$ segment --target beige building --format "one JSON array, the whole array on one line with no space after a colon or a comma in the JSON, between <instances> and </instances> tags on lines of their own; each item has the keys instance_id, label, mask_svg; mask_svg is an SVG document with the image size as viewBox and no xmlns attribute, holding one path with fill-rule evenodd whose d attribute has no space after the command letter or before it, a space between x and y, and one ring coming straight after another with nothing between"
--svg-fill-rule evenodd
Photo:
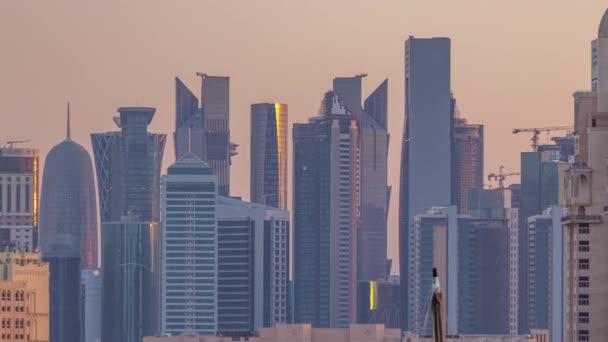
<instances>
[{"instance_id":1,"label":"beige building","mask_svg":"<svg viewBox=\"0 0 608 342\"><path fill-rule=\"evenodd\" d=\"M567 209L567 215L561 220L564 226L563 319L563 336L552 335L552 342L597 341L608 341L608 326L605 322L608 316L608 261L608 169L608 10L601 20L597 38L592 44L592 92L578 92L574 94L575 104L575 133L578 138L577 154L574 165L566 172L563 187L564 200L562 204Z\"/></svg>"},{"instance_id":2,"label":"beige building","mask_svg":"<svg viewBox=\"0 0 608 342\"><path fill-rule=\"evenodd\" d=\"M264 328L259 330L259 336L249 338L248 341L253 342L401 342L401 334L400 329L386 329L383 325L363 324L356 324L352 325L348 328L312 328L310 324L284 324L274 328ZM143 342L223 342L234 341L230 337L205 337L183 336L176 336L174 337L145 337Z\"/></svg>"},{"instance_id":3,"label":"beige building","mask_svg":"<svg viewBox=\"0 0 608 342\"><path fill-rule=\"evenodd\" d=\"M0 341L15 341L48 342L49 338L49 271L48 264L41 262L39 253L14 253L6 252L0 254Z\"/></svg>"}]
</instances>

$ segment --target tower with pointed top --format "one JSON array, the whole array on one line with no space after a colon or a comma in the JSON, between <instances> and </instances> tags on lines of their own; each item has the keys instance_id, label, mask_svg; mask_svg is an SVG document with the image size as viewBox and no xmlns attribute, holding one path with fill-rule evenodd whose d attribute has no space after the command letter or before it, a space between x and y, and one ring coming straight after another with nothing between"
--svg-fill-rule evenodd
<instances>
[{"instance_id":1,"label":"tower with pointed top","mask_svg":"<svg viewBox=\"0 0 608 342\"><path fill-rule=\"evenodd\" d=\"M98 237L93 169L91 159L88 153L82 146L71 139L70 124L70 111L68 106L65 140L53 147L46 157L43 178L40 214L40 242L43 260L50 263L50 342L79 342L81 338L81 311L80 282L81 268L90 269L98 267Z\"/></svg>"}]
</instances>

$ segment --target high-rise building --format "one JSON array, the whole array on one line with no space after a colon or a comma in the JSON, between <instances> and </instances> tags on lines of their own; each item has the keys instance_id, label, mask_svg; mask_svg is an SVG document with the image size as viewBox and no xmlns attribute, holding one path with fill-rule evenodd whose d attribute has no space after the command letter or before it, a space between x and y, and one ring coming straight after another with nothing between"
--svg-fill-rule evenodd
<instances>
[{"instance_id":1,"label":"high-rise building","mask_svg":"<svg viewBox=\"0 0 608 342\"><path fill-rule=\"evenodd\" d=\"M159 334L160 268L160 239L157 223L141 221L137 215L133 214L123 216L120 221L102 223L102 288L101 341L124 342L141 342L144 336L153 336Z\"/></svg>"},{"instance_id":2,"label":"high-rise building","mask_svg":"<svg viewBox=\"0 0 608 342\"><path fill-rule=\"evenodd\" d=\"M529 315L528 293L529 276L528 265L528 223L528 219L535 215L540 215L546 208L559 203L560 181L560 175L567 169L569 164L551 158L552 154L546 150L542 152L521 152L521 203L519 225L519 273L518 278L519 282L518 329L521 334L528 332L530 320Z\"/></svg>"},{"instance_id":3,"label":"high-rise building","mask_svg":"<svg viewBox=\"0 0 608 342\"><path fill-rule=\"evenodd\" d=\"M40 240L43 260L50 264L50 342L79 342L81 338L81 298L80 294L81 282L81 269L89 269L98 266L98 236L93 169L91 159L87 151L70 137L69 107L66 139L51 149L45 160L40 213L40 225L41 229Z\"/></svg>"},{"instance_id":4,"label":"high-rise building","mask_svg":"<svg viewBox=\"0 0 608 342\"><path fill-rule=\"evenodd\" d=\"M451 135L452 127L450 59L450 38L435 38L425 39L410 37L405 44L405 109L404 134L402 142L399 221L400 270L402 291L402 313L408 312L410 306L408 294L410 284L408 277L410 273L409 249L410 247L409 234L413 227L415 215L424 213L428 208L435 206L446 206L451 204ZM412 326L407 320L408 315L402 314L402 329L407 329Z\"/></svg>"},{"instance_id":5,"label":"high-rise building","mask_svg":"<svg viewBox=\"0 0 608 342\"><path fill-rule=\"evenodd\" d=\"M278 103L263 103L251 105L251 201L282 209L287 209L287 187L288 127L288 108L286 104L282 104Z\"/></svg>"},{"instance_id":6,"label":"high-rise building","mask_svg":"<svg viewBox=\"0 0 608 342\"><path fill-rule=\"evenodd\" d=\"M563 274L564 278L563 339L559 341L591 341L604 340L608 334L608 326L605 321L608 304L605 297L608 292L608 262L608 251L605 247L608 236L608 169L605 162L608 156L608 92L608 9L604 14L599 25L598 38L592 42L592 86L591 93L575 93L574 132L578 140L574 164L568 169L563 184L564 205L568 213L562 218L564 234L564 249Z\"/></svg>"},{"instance_id":7,"label":"high-rise building","mask_svg":"<svg viewBox=\"0 0 608 342\"><path fill-rule=\"evenodd\" d=\"M96 165L102 227L102 307L101 311L102 333L102 341L131 342L139 342L144 336L157 333L159 329L160 307L159 299L160 275L159 271L160 261L158 222L160 218L160 171L165 143L166 135L149 133L147 129L155 114L155 109L146 107L123 107L118 109L119 116L114 119L121 132L110 132L91 135Z\"/></svg>"},{"instance_id":8,"label":"high-rise building","mask_svg":"<svg viewBox=\"0 0 608 342\"><path fill-rule=\"evenodd\" d=\"M294 321L310 323L316 327L347 327L355 318L357 250L358 213L360 194L359 155L360 133L356 118L337 94L331 91L326 93L321 104L320 116L313 118L306 124L295 124L293 129L294 149L294 214Z\"/></svg>"},{"instance_id":9,"label":"high-rise building","mask_svg":"<svg viewBox=\"0 0 608 342\"><path fill-rule=\"evenodd\" d=\"M352 113L357 120L359 131L359 138L358 155L360 167L359 175L360 201L360 208L356 209L358 213L359 227L357 234L357 280L362 281L373 281L386 279L389 273L386 266L387 246L387 218L390 195L390 189L387 184L388 135L387 131L388 105L388 80L384 80L365 101L364 108L361 107L362 91L362 79L367 74L361 74L353 77L338 77L333 80L333 90L344 102L345 108Z\"/></svg>"},{"instance_id":10,"label":"high-rise building","mask_svg":"<svg viewBox=\"0 0 608 342\"><path fill-rule=\"evenodd\" d=\"M218 287L217 291L218 323L218 335L248 336L262 328L273 327L287 322L289 275L289 230L289 212L285 210L220 196L217 207L218 261Z\"/></svg>"},{"instance_id":11,"label":"high-rise building","mask_svg":"<svg viewBox=\"0 0 608 342\"><path fill-rule=\"evenodd\" d=\"M468 212L467 199L469 189L483 189L484 163L484 126L479 124L469 124L465 118L462 118L457 106L455 98L452 98L452 102L451 106L453 119L452 143L452 175L453 179L452 188L452 201L458 207L459 213L465 214Z\"/></svg>"},{"instance_id":12,"label":"high-rise building","mask_svg":"<svg viewBox=\"0 0 608 342\"><path fill-rule=\"evenodd\" d=\"M559 206L555 205L548 208L540 215L534 215L528 219L528 269L529 273L528 280L528 316L530 329L550 329L552 336L561 335L562 313L563 302L561 288L562 284L563 254L562 240L563 233L561 224L562 210ZM552 324L559 324L559 329L555 330Z\"/></svg>"},{"instance_id":13,"label":"high-rise building","mask_svg":"<svg viewBox=\"0 0 608 342\"><path fill-rule=\"evenodd\" d=\"M230 158L236 154L236 145L230 143L229 115L229 77L219 76L211 76L201 73L197 74L202 77L201 105L199 109L197 98L185 85L180 79L176 78L176 129L174 133L175 153L176 160L188 152L193 153L211 166L219 182L219 194L223 196L229 196L230 174Z\"/></svg>"},{"instance_id":14,"label":"high-rise building","mask_svg":"<svg viewBox=\"0 0 608 342\"><path fill-rule=\"evenodd\" d=\"M217 178L210 167L192 153L184 155L175 163L168 168L167 175L162 178L162 240L161 332L176 335L187 333L195 333L201 335L215 335L217 330L217 272L218 258L217 245L218 237L216 217L217 193Z\"/></svg>"},{"instance_id":15,"label":"high-rise building","mask_svg":"<svg viewBox=\"0 0 608 342\"><path fill-rule=\"evenodd\" d=\"M49 265L41 260L40 253L4 252L0 255L0 305L2 309L0 313L0 318L2 325L0 332L0 340L11 341L40 342L49 342Z\"/></svg>"},{"instance_id":16,"label":"high-rise building","mask_svg":"<svg viewBox=\"0 0 608 342\"><path fill-rule=\"evenodd\" d=\"M33 148L20 148L8 146L0 149L0 247L4 250L9 249L13 250L32 251L36 248L38 240L38 232L39 188L38 150Z\"/></svg>"},{"instance_id":17,"label":"high-rise building","mask_svg":"<svg viewBox=\"0 0 608 342\"><path fill-rule=\"evenodd\" d=\"M358 293L357 306L357 324L384 324L385 327L393 329L400 329L400 285L384 280L380 281L359 281L357 289Z\"/></svg>"}]
</instances>

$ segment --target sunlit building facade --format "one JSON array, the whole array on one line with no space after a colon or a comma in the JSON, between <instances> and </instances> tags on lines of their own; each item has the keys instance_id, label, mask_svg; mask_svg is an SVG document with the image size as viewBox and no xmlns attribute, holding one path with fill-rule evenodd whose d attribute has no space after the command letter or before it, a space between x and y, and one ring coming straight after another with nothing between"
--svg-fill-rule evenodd
<instances>
[{"instance_id":1,"label":"sunlit building facade","mask_svg":"<svg viewBox=\"0 0 608 342\"><path fill-rule=\"evenodd\" d=\"M38 149L31 148L4 147L0 149L0 247L4 250L8 248L12 250L32 251L36 248L38 238L39 200L39 154Z\"/></svg>"},{"instance_id":2,"label":"sunlit building facade","mask_svg":"<svg viewBox=\"0 0 608 342\"><path fill-rule=\"evenodd\" d=\"M287 196L288 126L288 108L286 104L282 104L278 103L261 103L251 105L251 140L250 144L251 150L251 202L260 203L273 207L287 209Z\"/></svg>"}]
</instances>

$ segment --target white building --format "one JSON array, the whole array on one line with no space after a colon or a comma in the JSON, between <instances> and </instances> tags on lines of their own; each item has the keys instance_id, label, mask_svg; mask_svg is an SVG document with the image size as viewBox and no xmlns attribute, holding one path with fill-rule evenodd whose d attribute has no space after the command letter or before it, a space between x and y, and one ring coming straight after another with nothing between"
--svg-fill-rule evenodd
<instances>
[{"instance_id":1,"label":"white building","mask_svg":"<svg viewBox=\"0 0 608 342\"><path fill-rule=\"evenodd\" d=\"M162 206L161 257L161 332L176 335L184 333L196 333L202 335L215 335L217 328L217 227L215 214L217 201L217 178L210 167L193 154L186 154L175 163L168 168L168 174L163 177L161 200Z\"/></svg>"}]
</instances>

